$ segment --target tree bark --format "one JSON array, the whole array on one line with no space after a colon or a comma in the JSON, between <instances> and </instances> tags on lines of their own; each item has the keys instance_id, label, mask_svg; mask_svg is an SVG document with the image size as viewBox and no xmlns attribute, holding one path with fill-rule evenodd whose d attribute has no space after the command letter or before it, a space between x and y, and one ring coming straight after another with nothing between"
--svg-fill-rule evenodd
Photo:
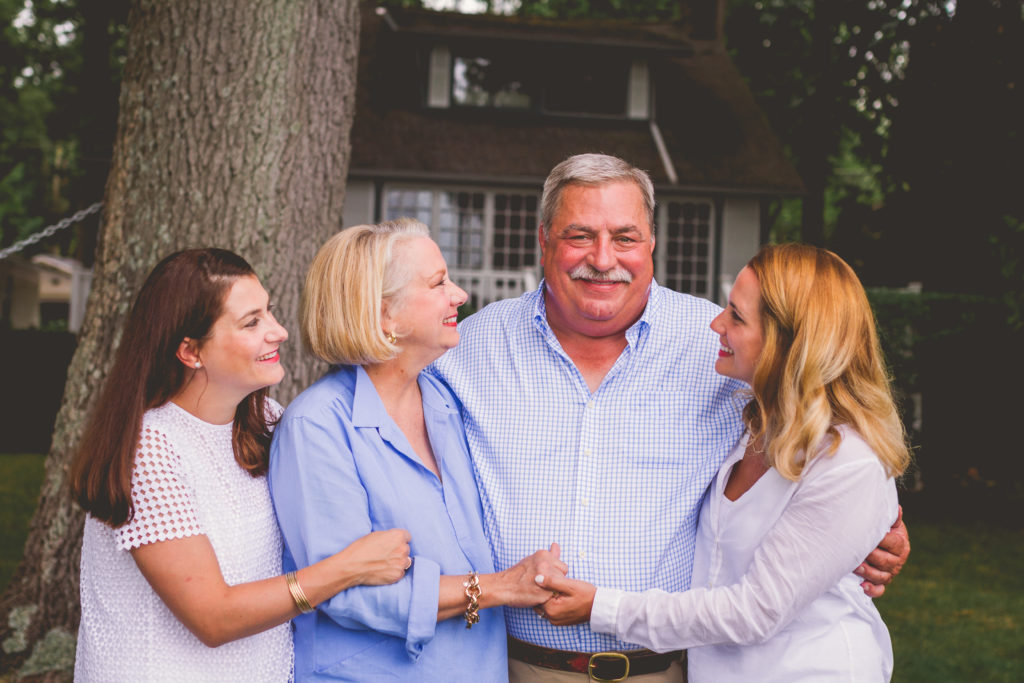
<instances>
[{"instance_id":1,"label":"tree bark","mask_svg":"<svg viewBox=\"0 0 1024 683\"><path fill-rule=\"evenodd\" d=\"M354 105L359 14L357 0L135 0L129 16L127 53L113 163L106 187L94 279L79 344L72 361L46 467L45 481L22 561L0 604L0 671L16 672L17 676L65 681L72 667L79 612L78 573L83 513L68 497L65 472L92 402L106 376L129 303L149 270L162 256L185 247L218 246L237 251L253 264L278 307L280 321L295 334L301 281L317 247L340 226ZM317 364L300 350L296 333L283 356L289 373L275 394L285 402L315 378Z\"/></svg>"}]
</instances>

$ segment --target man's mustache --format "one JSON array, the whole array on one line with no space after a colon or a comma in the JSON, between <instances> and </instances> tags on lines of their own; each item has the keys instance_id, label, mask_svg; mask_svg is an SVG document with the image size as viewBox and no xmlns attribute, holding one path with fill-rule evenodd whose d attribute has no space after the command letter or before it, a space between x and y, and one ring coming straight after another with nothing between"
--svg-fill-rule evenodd
<instances>
[{"instance_id":1,"label":"man's mustache","mask_svg":"<svg viewBox=\"0 0 1024 683\"><path fill-rule=\"evenodd\" d=\"M601 282L616 282L631 283L633 279L633 275L627 270L619 266L610 269L605 271L600 271L588 264L580 264L569 271L570 278L574 280L587 280Z\"/></svg>"}]
</instances>

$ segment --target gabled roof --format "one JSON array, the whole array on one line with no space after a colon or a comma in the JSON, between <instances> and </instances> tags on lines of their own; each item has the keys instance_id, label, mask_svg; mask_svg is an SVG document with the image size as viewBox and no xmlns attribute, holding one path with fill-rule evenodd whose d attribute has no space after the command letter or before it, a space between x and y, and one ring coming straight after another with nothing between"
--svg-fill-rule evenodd
<instances>
[{"instance_id":1,"label":"gabled roof","mask_svg":"<svg viewBox=\"0 0 1024 683\"><path fill-rule=\"evenodd\" d=\"M572 153L600 152L619 156L648 171L660 191L673 187L707 193L773 195L802 193L803 184L728 55L717 41L690 41L678 27L620 22L561 22L425 11L393 11L379 16L370 3L363 5L355 122L352 131L351 178L429 179L446 182L491 182L539 187L552 167ZM426 46L480 40L496 42L527 52L540 41L569 50L583 44L647 58L655 91L654 118L678 177L673 184L659 153L649 121L551 116L490 109L429 109L425 105Z\"/></svg>"},{"instance_id":2,"label":"gabled roof","mask_svg":"<svg viewBox=\"0 0 1024 683\"><path fill-rule=\"evenodd\" d=\"M383 20L393 31L445 41L458 40L474 40L569 44L576 43L645 51L663 51L669 53L684 54L693 52L689 37L680 27L670 23L648 23L607 20L575 20L571 22L536 17L524 18L503 15L481 14L468 14L399 8L381 8L375 9L375 15Z\"/></svg>"}]
</instances>

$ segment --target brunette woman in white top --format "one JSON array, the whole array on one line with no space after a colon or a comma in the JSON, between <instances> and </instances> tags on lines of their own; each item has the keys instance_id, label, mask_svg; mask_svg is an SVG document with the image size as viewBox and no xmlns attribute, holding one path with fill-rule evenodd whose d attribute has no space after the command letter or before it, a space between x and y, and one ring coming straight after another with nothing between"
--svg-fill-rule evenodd
<instances>
[{"instance_id":1,"label":"brunette woman in white top","mask_svg":"<svg viewBox=\"0 0 1024 683\"><path fill-rule=\"evenodd\" d=\"M401 530L381 531L360 538L340 552L288 576L281 576L282 545L266 482L271 429L282 409L267 396L267 388L284 378L278 348L289 337L271 313L267 295L248 262L233 253L216 248L175 252L157 265L144 284L130 312L115 360L73 463L70 478L74 496L87 512L81 564L81 621L75 671L75 681L288 681L292 674L292 643L288 620L354 584L386 584L400 579L409 563L408 533Z\"/></svg>"},{"instance_id":2,"label":"brunette woman in white top","mask_svg":"<svg viewBox=\"0 0 1024 683\"><path fill-rule=\"evenodd\" d=\"M691 591L627 593L559 577L537 578L544 586L562 593L544 605L543 612L556 625L589 620L593 629L660 651L688 648L689 681L883 681L892 677L892 651L887 629L853 571L884 536L899 514L894 480L910 463L904 431L891 395L871 311L863 289L852 269L833 253L801 244L764 247L738 275L726 309L710 325L722 340L715 370L751 385L743 416L748 432L713 480L702 506Z\"/></svg>"}]
</instances>

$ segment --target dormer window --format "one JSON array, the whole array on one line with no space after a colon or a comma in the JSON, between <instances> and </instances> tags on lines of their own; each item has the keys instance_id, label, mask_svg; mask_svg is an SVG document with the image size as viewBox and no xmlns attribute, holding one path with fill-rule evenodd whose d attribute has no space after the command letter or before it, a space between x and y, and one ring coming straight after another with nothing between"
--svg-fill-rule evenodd
<instances>
[{"instance_id":1,"label":"dormer window","mask_svg":"<svg viewBox=\"0 0 1024 683\"><path fill-rule=\"evenodd\" d=\"M620 52L599 52L587 50L560 51L556 54L524 53L520 51L454 51L445 45L436 45L431 52L427 102L431 108L466 107L529 111L545 115L645 119L650 118L650 89L647 62L642 59L630 59Z\"/></svg>"},{"instance_id":2,"label":"dormer window","mask_svg":"<svg viewBox=\"0 0 1024 683\"><path fill-rule=\"evenodd\" d=\"M524 109L530 109L533 100L526 89L520 66L513 61L499 57L458 56L453 59L452 72L452 103L457 106L467 106Z\"/></svg>"},{"instance_id":3,"label":"dormer window","mask_svg":"<svg viewBox=\"0 0 1024 683\"><path fill-rule=\"evenodd\" d=\"M545 79L543 108L546 112L558 114L576 114L625 117L629 84L630 62L617 55L606 55L577 53L564 55L558 62L557 67L550 70Z\"/></svg>"}]
</instances>

